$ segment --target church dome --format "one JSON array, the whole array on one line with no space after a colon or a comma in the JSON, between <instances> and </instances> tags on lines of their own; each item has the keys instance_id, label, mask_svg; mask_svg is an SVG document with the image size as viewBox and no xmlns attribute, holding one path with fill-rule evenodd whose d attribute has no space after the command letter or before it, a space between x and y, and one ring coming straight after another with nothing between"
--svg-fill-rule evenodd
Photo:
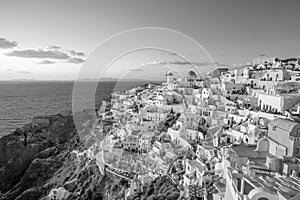
<instances>
[{"instance_id":1,"label":"church dome","mask_svg":"<svg viewBox=\"0 0 300 200\"><path fill-rule=\"evenodd\" d=\"M193 71L189 71L188 74L189 77L196 77L196 73Z\"/></svg>"}]
</instances>

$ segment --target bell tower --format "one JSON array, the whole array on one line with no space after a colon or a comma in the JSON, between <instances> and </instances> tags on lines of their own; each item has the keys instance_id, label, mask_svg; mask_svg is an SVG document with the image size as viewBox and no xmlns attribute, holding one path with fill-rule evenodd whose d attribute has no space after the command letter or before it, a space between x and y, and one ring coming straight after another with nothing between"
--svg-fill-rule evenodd
<instances>
[{"instance_id":1,"label":"bell tower","mask_svg":"<svg viewBox=\"0 0 300 200\"><path fill-rule=\"evenodd\" d=\"M168 83L172 82L173 75L170 71L170 73L166 73L167 84Z\"/></svg>"}]
</instances>

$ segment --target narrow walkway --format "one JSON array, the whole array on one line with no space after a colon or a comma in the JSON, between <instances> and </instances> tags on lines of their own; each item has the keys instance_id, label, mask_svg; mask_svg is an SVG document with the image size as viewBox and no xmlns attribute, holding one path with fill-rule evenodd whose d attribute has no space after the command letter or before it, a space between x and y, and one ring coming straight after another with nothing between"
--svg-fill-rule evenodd
<instances>
[{"instance_id":1,"label":"narrow walkway","mask_svg":"<svg viewBox=\"0 0 300 200\"><path fill-rule=\"evenodd\" d=\"M105 170L118 176L127 180L129 180L133 179L133 177L130 173L130 172L123 170L118 169L113 167L106 164L106 166Z\"/></svg>"}]
</instances>

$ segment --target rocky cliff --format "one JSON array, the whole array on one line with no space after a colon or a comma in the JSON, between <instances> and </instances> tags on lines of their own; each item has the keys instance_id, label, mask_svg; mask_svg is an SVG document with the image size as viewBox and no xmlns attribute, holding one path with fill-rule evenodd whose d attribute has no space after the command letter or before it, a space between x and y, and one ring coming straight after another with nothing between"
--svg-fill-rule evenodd
<instances>
[{"instance_id":1,"label":"rocky cliff","mask_svg":"<svg viewBox=\"0 0 300 200\"><path fill-rule=\"evenodd\" d=\"M81 141L75 127L72 115L63 115L59 114L57 115L39 117L39 121L44 118L43 125L30 123L10 134L1 138L0 143L0 199L4 200L24 199L28 200L35 199L46 199L46 196L52 188L64 187L71 192L70 199L102 199L101 189L101 185L105 185L102 181L107 181L100 173L97 166L93 160L88 162L84 159L80 159L72 152L73 150L82 151L86 149Z\"/></svg>"},{"instance_id":2,"label":"rocky cliff","mask_svg":"<svg viewBox=\"0 0 300 200\"><path fill-rule=\"evenodd\" d=\"M99 137L90 136L89 132L92 125L93 120L87 112L82 112L75 116L62 114L47 116L40 116L31 123L27 125L0 139L0 200L34 200L41 199L46 200L51 189L56 189L63 186L70 194L66 199L73 200L108 199L106 200L124 199L126 192L130 185L127 181L112 176L108 174L101 175L95 161L83 156L78 156L78 152L83 152ZM135 196L130 196L129 199L176 199L179 194L177 188L167 184L163 185L164 181L157 179L147 186L145 191ZM74 123L74 119L76 119L76 128L82 128L82 130L76 131ZM82 126L77 125L82 122Z\"/></svg>"}]
</instances>

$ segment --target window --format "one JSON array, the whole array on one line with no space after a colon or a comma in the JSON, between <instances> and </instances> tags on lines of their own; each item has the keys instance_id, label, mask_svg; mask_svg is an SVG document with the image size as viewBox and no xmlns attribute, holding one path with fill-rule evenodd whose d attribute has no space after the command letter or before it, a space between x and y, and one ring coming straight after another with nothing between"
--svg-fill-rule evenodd
<instances>
[{"instance_id":1,"label":"window","mask_svg":"<svg viewBox=\"0 0 300 200\"><path fill-rule=\"evenodd\" d=\"M299 154L300 153L300 149L298 148L295 149L295 154Z\"/></svg>"}]
</instances>

